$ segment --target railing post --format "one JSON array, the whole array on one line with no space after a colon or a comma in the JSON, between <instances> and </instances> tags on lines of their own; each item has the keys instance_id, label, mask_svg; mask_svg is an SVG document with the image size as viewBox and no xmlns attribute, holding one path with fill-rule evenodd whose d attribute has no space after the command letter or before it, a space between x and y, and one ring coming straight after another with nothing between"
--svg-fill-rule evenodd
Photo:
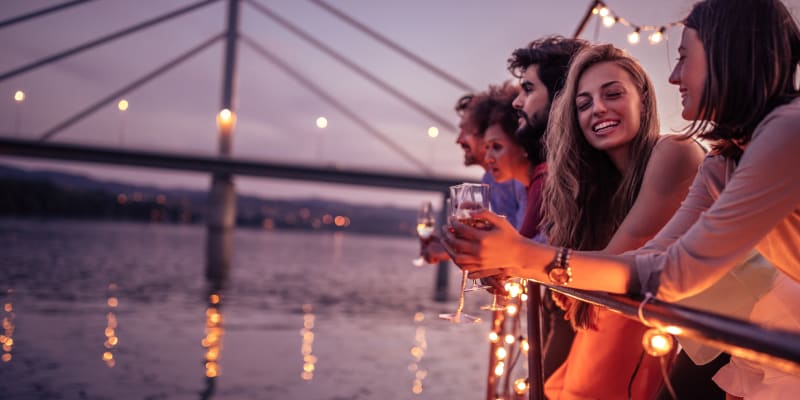
<instances>
[{"instance_id":1,"label":"railing post","mask_svg":"<svg viewBox=\"0 0 800 400\"><path fill-rule=\"evenodd\" d=\"M236 194L232 175L227 173L213 173L209 197L209 207L207 227L206 263L206 278L212 282L225 282L229 272L232 252L232 238L236 217ZM227 27L225 45L222 97L222 109L216 118L219 132L219 152L221 158L230 158L233 129L235 124L234 97L239 14L239 0L228 0Z\"/></svg>"},{"instance_id":2,"label":"railing post","mask_svg":"<svg viewBox=\"0 0 800 400\"><path fill-rule=\"evenodd\" d=\"M529 344L528 359L529 381L529 400L545 400L543 384L543 362L541 328L541 286L529 280L528 285L528 340Z\"/></svg>"},{"instance_id":3,"label":"railing post","mask_svg":"<svg viewBox=\"0 0 800 400\"><path fill-rule=\"evenodd\" d=\"M446 302L448 298L448 273L450 266L450 261L441 261L438 265L436 274L434 300L438 302ZM449 215L449 210L446 209L447 200L449 197L449 187L448 190L443 193L441 211L439 217L440 225L442 226L447 223L447 219Z\"/></svg>"}]
</instances>

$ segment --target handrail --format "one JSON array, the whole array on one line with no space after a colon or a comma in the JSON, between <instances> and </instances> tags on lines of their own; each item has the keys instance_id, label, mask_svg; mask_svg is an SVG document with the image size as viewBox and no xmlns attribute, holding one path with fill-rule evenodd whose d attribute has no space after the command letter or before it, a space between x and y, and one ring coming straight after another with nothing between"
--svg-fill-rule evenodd
<instances>
[{"instance_id":1,"label":"handrail","mask_svg":"<svg viewBox=\"0 0 800 400\"><path fill-rule=\"evenodd\" d=\"M652 299L642 306L643 316L646 322L671 334L688 338L719 349L741 358L760 363L769 364L784 371L796 374L800 373L800 333L762 327L753 323L683 306ZM639 320L639 308L643 300L619 295L548 286L552 290L586 302L605 307L632 319Z\"/></svg>"}]
</instances>

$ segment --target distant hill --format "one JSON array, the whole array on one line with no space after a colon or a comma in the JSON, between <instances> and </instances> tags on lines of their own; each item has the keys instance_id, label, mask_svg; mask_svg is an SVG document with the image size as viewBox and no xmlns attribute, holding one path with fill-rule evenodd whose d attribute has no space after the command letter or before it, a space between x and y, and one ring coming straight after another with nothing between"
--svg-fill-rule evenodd
<instances>
[{"instance_id":1,"label":"distant hill","mask_svg":"<svg viewBox=\"0 0 800 400\"><path fill-rule=\"evenodd\" d=\"M206 191L178 189L167 189L150 186L98 180L86 176L46 170L31 171L0 164L0 217L28 217L150 221L160 223L204 223L206 214L208 195ZM416 216L416 211L411 209L359 205L320 199L298 199L286 200L266 199L253 196L237 195L237 226L265 229L294 229L327 231L342 230L367 233L413 236Z\"/></svg>"}]
</instances>

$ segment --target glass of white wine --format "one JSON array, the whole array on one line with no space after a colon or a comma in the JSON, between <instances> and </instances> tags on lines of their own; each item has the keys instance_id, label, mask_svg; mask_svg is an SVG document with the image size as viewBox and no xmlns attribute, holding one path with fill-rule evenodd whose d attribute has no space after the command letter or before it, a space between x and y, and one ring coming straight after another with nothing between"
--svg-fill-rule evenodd
<instances>
[{"instance_id":1,"label":"glass of white wine","mask_svg":"<svg viewBox=\"0 0 800 400\"><path fill-rule=\"evenodd\" d=\"M484 184L477 184L466 183L450 187L451 197L451 205L450 216L456 219L460 222L481 229L485 229L488 224L484 221L477 220L471 217L471 212L483 209L489 209L489 186ZM464 294L468 277L468 271L462 268L462 277L458 308L455 313L440 314L439 318L447 320L453 323L468 324L472 324L481 322L480 318L463 312L464 304Z\"/></svg>"},{"instance_id":2,"label":"glass of white wine","mask_svg":"<svg viewBox=\"0 0 800 400\"><path fill-rule=\"evenodd\" d=\"M416 230L423 246L427 243L434 232L435 226L435 215L431 201L426 201L419 207ZM421 255L413 260L412 261L413 266L422 267L425 263L425 259Z\"/></svg>"}]
</instances>

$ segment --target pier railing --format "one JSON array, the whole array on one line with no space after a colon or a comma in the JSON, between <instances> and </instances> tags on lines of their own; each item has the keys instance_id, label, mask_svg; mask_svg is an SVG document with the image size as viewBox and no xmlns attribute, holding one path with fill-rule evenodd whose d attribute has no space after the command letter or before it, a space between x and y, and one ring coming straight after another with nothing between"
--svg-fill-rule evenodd
<instances>
[{"instance_id":1,"label":"pier railing","mask_svg":"<svg viewBox=\"0 0 800 400\"><path fill-rule=\"evenodd\" d=\"M593 292L553 286L551 289L582 301L604 307L632 319L644 322L649 326L666 334L690 339L719 349L737 357L768 365L793 374L800 374L800 333L762 327L753 323L653 299L635 298L598 292ZM529 399L534 400L544 399L541 384L541 369L531 369ZM532 347L537 346L532 342L539 337L529 337ZM538 365L538 360L529 360L530 365Z\"/></svg>"}]
</instances>

